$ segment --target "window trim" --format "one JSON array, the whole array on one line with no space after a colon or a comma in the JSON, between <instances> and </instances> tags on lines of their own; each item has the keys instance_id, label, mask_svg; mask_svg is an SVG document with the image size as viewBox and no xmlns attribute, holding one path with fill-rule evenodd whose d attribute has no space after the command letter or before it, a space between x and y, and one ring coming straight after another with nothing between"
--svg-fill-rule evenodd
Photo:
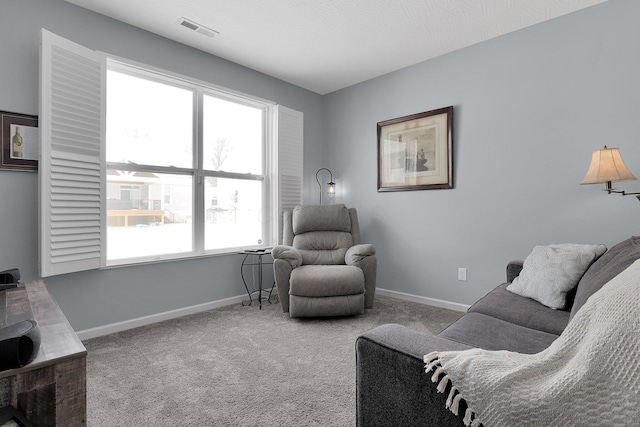
<instances>
[{"instance_id":1,"label":"window trim","mask_svg":"<svg viewBox=\"0 0 640 427\"><path fill-rule=\"evenodd\" d=\"M262 226L264 233L264 244L255 246L274 246L276 241L269 225L270 208L271 202L268 197L268 176L272 171L267 160L275 148L274 135L267 131L270 127L267 121L273 118L272 112L276 104L272 102L233 93L227 90L221 90L213 85L195 80L166 71L161 71L143 67L136 63L106 56L106 72L113 71L190 91L193 95L193 115L192 168L133 164L106 161L106 170L122 170L169 174L189 175L193 178L192 197L192 225L191 229L192 251L169 253L128 258L108 259L105 253L105 266L126 265L167 260L234 253L248 246L243 245L214 249L205 249L205 191L204 180L209 177L243 180L256 180L262 182L262 197L267 209L262 209ZM262 174L242 173L210 170L204 168L204 146L203 142L204 126L204 96L220 99L260 110L262 115L261 168Z\"/></svg>"}]
</instances>

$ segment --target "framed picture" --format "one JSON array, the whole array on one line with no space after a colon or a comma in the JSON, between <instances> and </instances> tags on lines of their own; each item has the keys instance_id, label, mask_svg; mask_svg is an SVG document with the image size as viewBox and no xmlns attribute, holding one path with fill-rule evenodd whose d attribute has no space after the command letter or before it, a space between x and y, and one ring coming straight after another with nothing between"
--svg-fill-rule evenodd
<instances>
[{"instance_id":1,"label":"framed picture","mask_svg":"<svg viewBox=\"0 0 640 427\"><path fill-rule=\"evenodd\" d=\"M0 111L0 140L2 149L1 156L0 169L5 169L29 171L36 171L38 167L39 147L38 117L30 115Z\"/></svg>"},{"instance_id":2,"label":"framed picture","mask_svg":"<svg viewBox=\"0 0 640 427\"><path fill-rule=\"evenodd\" d=\"M377 123L378 149L378 192L391 191L422 190L435 189L453 189L453 106L433 110Z\"/></svg>"}]
</instances>

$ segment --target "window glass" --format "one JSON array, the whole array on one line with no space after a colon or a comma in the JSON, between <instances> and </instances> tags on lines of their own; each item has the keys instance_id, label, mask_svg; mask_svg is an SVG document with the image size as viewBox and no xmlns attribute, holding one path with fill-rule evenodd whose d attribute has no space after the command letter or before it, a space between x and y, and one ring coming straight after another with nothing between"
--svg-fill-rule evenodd
<instances>
[{"instance_id":1,"label":"window glass","mask_svg":"<svg viewBox=\"0 0 640 427\"><path fill-rule=\"evenodd\" d=\"M106 157L108 162L129 163L160 166L169 166L185 168L193 168L193 103L194 91L152 80L134 76L109 69L107 76L107 140Z\"/></svg>"},{"instance_id":2,"label":"window glass","mask_svg":"<svg viewBox=\"0 0 640 427\"><path fill-rule=\"evenodd\" d=\"M209 250L229 247L252 246L263 244L262 209L263 204L262 195L262 181L219 178L208 176L205 180L205 249Z\"/></svg>"},{"instance_id":3,"label":"window glass","mask_svg":"<svg viewBox=\"0 0 640 427\"><path fill-rule=\"evenodd\" d=\"M270 238L271 226L263 212L267 211L263 197L267 180L265 174L267 134L265 122L270 107L262 102L239 97L191 82L132 67L113 61L107 73L107 136L106 141L107 177L107 262L119 263L172 258L207 253L219 253L262 244ZM202 161L194 161L201 153Z\"/></svg>"},{"instance_id":4,"label":"window glass","mask_svg":"<svg viewBox=\"0 0 640 427\"><path fill-rule=\"evenodd\" d=\"M107 175L107 259L112 260L156 256L162 254L192 252L192 221L193 201L191 176L145 172L137 172L109 169Z\"/></svg>"},{"instance_id":5,"label":"window glass","mask_svg":"<svg viewBox=\"0 0 640 427\"><path fill-rule=\"evenodd\" d=\"M218 171L241 173L262 174L263 126L263 110L211 96L205 95L203 99L203 161L204 169Z\"/></svg>"}]
</instances>

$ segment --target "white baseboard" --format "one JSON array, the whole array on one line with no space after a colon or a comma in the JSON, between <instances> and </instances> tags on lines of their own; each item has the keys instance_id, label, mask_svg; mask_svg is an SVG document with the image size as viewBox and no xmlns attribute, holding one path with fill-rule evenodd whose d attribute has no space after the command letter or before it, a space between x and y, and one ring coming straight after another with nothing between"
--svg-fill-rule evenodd
<instances>
[{"instance_id":1,"label":"white baseboard","mask_svg":"<svg viewBox=\"0 0 640 427\"><path fill-rule=\"evenodd\" d=\"M241 301L248 298L245 294L238 296L210 302L151 315L111 324L94 328L84 330L77 332L78 337L82 340L94 338L143 326L192 314L243 302Z\"/></svg>"},{"instance_id":2,"label":"white baseboard","mask_svg":"<svg viewBox=\"0 0 640 427\"><path fill-rule=\"evenodd\" d=\"M468 305L431 298L409 294L380 288L376 288L376 293L382 295L410 301L432 306L448 309L460 312L466 312L470 306Z\"/></svg>"},{"instance_id":3,"label":"white baseboard","mask_svg":"<svg viewBox=\"0 0 640 427\"><path fill-rule=\"evenodd\" d=\"M245 294L234 297L210 302L142 317L98 327L84 330L77 332L78 337L82 340L85 340L123 331L155 323L226 306L242 302L246 298ZM404 293L380 288L375 289L377 294L437 307L449 309L465 313L470 306L462 304Z\"/></svg>"}]
</instances>

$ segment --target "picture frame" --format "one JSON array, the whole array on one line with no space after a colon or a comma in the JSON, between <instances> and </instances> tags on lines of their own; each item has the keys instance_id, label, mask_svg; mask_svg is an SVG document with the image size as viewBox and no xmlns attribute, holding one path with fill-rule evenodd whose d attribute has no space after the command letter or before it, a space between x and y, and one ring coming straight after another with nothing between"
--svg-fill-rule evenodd
<instances>
[{"instance_id":1,"label":"picture frame","mask_svg":"<svg viewBox=\"0 0 640 427\"><path fill-rule=\"evenodd\" d=\"M454 189L453 176L453 106L446 107L406 116L384 121L377 123L378 151L378 192L442 189Z\"/></svg>"},{"instance_id":2,"label":"picture frame","mask_svg":"<svg viewBox=\"0 0 640 427\"><path fill-rule=\"evenodd\" d=\"M0 155L0 169L10 170L31 171L37 171L40 145L39 144L38 116L2 111L0 111L0 146L2 147Z\"/></svg>"}]
</instances>

